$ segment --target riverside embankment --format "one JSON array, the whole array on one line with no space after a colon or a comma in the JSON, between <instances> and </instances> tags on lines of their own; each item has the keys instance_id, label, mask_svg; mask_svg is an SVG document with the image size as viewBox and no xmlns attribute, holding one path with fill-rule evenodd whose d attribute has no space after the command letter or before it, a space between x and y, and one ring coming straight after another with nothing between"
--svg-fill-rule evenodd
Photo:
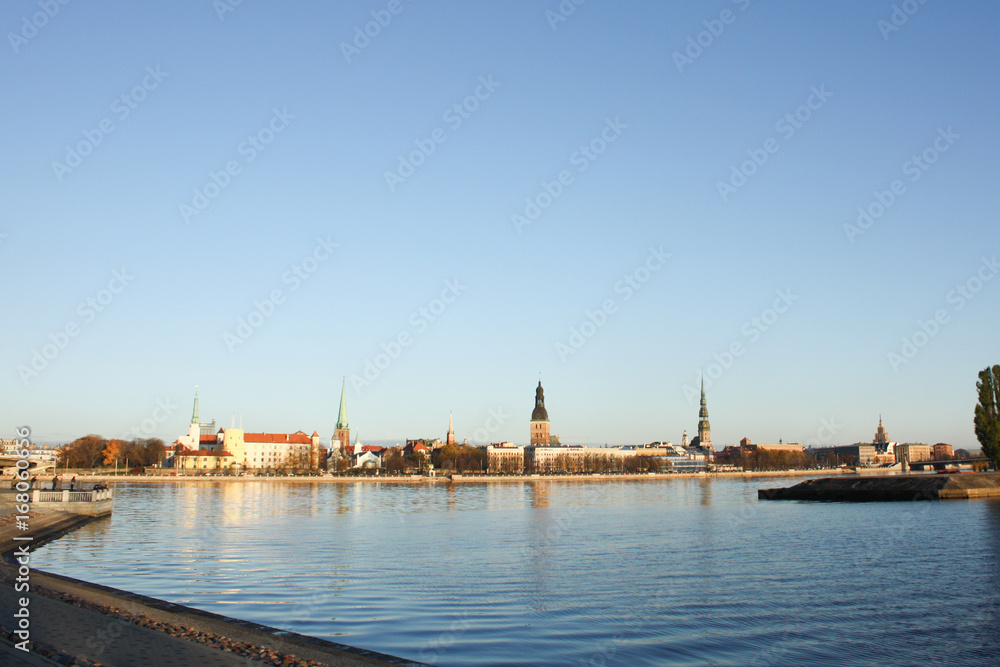
<instances>
[{"instance_id":1,"label":"riverside embankment","mask_svg":"<svg viewBox=\"0 0 1000 667\"><path fill-rule=\"evenodd\" d=\"M0 664L122 665L188 665L234 667L253 665L282 665L286 667L416 665L420 663L239 620L124 591L34 569L31 565L31 549L97 519L92 516L32 508L23 523L19 523L9 507L0 507L0 580L0 630L7 641L0 641ZM28 635L30 654L16 647Z\"/></svg>"},{"instance_id":2,"label":"riverside embankment","mask_svg":"<svg viewBox=\"0 0 1000 667\"><path fill-rule=\"evenodd\" d=\"M497 475L442 472L436 476L414 475L345 476L323 475L319 476L209 475L176 475L172 474L114 475L68 471L59 473L64 485L75 475L78 485L88 488L95 482L130 482L173 483L199 481L244 483L249 482L288 483L348 484L377 482L382 483L411 483L447 484L452 482L473 483L491 483L553 481L593 481L640 480L663 480L697 478L734 479L764 477L792 477L826 475L855 474L853 469L842 469L766 471L745 471L623 474L613 473L573 474L556 475L552 474ZM52 477L45 477L43 488L48 488Z\"/></svg>"}]
</instances>

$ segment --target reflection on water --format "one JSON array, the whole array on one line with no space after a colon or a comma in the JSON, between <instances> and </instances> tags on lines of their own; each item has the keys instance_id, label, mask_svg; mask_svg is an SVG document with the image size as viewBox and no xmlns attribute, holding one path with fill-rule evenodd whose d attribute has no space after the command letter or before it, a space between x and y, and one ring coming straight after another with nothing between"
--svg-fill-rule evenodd
<instances>
[{"instance_id":1,"label":"reflection on water","mask_svg":"<svg viewBox=\"0 0 1000 667\"><path fill-rule=\"evenodd\" d=\"M684 478L661 481L556 481L450 484L207 482L176 484L120 484L113 518L95 522L38 550L35 564L57 572L265 624L442 665L519 664L755 664L989 664L997 662L1000 612L1000 501L865 504L757 503L756 490L775 481Z\"/></svg>"}]
</instances>

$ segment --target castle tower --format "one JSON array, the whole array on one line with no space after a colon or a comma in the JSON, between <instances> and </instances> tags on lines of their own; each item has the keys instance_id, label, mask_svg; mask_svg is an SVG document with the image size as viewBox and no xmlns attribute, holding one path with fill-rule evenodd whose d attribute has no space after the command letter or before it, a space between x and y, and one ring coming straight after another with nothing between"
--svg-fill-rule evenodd
<instances>
[{"instance_id":1,"label":"castle tower","mask_svg":"<svg viewBox=\"0 0 1000 667\"><path fill-rule=\"evenodd\" d=\"M347 419L346 400L346 376L343 382L339 413L336 428L331 443L332 448L338 449L346 455L347 448L350 443L350 431Z\"/></svg>"},{"instance_id":2,"label":"castle tower","mask_svg":"<svg viewBox=\"0 0 1000 667\"><path fill-rule=\"evenodd\" d=\"M453 417L450 412L449 419L449 426L446 438L446 445L452 445L456 443L453 425Z\"/></svg>"},{"instance_id":3,"label":"castle tower","mask_svg":"<svg viewBox=\"0 0 1000 667\"><path fill-rule=\"evenodd\" d=\"M530 445L535 446L546 446L550 444L550 438L549 431L550 427L548 415L544 403L544 392L540 380L536 389L535 406L531 416L530 433Z\"/></svg>"},{"instance_id":4,"label":"castle tower","mask_svg":"<svg viewBox=\"0 0 1000 667\"><path fill-rule=\"evenodd\" d=\"M196 425L200 423L199 414L199 406L198 385L196 385L196 391L194 399L193 409L193 413L191 423Z\"/></svg>"},{"instance_id":5,"label":"castle tower","mask_svg":"<svg viewBox=\"0 0 1000 667\"><path fill-rule=\"evenodd\" d=\"M707 405L704 386L704 380L702 377L701 390L701 395L699 416L698 435L699 445L706 450L710 461L714 455L714 450L712 446L710 432L710 425L708 417Z\"/></svg>"},{"instance_id":6,"label":"castle tower","mask_svg":"<svg viewBox=\"0 0 1000 667\"><path fill-rule=\"evenodd\" d=\"M200 427L198 385L196 385L196 389L193 406L193 410L187 442L183 443L191 450L196 450L200 449L200 435L201 431Z\"/></svg>"}]
</instances>

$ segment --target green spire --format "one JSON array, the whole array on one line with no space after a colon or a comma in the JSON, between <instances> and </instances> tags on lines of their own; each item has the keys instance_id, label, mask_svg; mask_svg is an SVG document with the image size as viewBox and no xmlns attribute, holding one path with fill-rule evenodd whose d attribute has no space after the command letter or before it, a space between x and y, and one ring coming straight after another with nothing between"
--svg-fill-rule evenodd
<instances>
[{"instance_id":1,"label":"green spire","mask_svg":"<svg viewBox=\"0 0 1000 667\"><path fill-rule=\"evenodd\" d=\"M196 393L194 398L193 415L192 414L191 424L196 425L200 423L199 414L199 404L198 391L198 387L196 384Z\"/></svg>"},{"instance_id":2,"label":"green spire","mask_svg":"<svg viewBox=\"0 0 1000 667\"><path fill-rule=\"evenodd\" d=\"M699 415L701 419L706 420L708 419L707 405L704 386L704 379L702 376L701 385L701 391L700 408Z\"/></svg>"},{"instance_id":3,"label":"green spire","mask_svg":"<svg viewBox=\"0 0 1000 667\"><path fill-rule=\"evenodd\" d=\"M348 428L346 401L346 376L343 383L339 414L337 424L337 430L347 430Z\"/></svg>"}]
</instances>

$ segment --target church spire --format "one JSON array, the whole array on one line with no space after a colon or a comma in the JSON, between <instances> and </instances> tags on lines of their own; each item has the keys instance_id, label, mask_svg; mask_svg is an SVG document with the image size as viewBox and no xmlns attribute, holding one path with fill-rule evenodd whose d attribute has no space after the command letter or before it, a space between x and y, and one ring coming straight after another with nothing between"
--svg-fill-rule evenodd
<instances>
[{"instance_id":1,"label":"church spire","mask_svg":"<svg viewBox=\"0 0 1000 667\"><path fill-rule=\"evenodd\" d=\"M343 381L339 413L336 429L341 430L346 430L349 428L347 420L346 397L346 376Z\"/></svg>"},{"instance_id":2,"label":"church spire","mask_svg":"<svg viewBox=\"0 0 1000 667\"><path fill-rule=\"evenodd\" d=\"M199 404L198 389L198 385L196 385L196 391L194 399L193 410L193 416L192 414L191 424L196 425L200 424L199 413Z\"/></svg>"},{"instance_id":3,"label":"church spire","mask_svg":"<svg viewBox=\"0 0 1000 667\"><path fill-rule=\"evenodd\" d=\"M702 375L698 433L699 445L709 451L709 458L714 452L711 441L710 428L704 384L704 376Z\"/></svg>"},{"instance_id":4,"label":"church spire","mask_svg":"<svg viewBox=\"0 0 1000 667\"><path fill-rule=\"evenodd\" d=\"M453 425L453 416L451 412L449 415L449 425L448 432L446 438L446 444L455 444L455 437Z\"/></svg>"}]
</instances>

